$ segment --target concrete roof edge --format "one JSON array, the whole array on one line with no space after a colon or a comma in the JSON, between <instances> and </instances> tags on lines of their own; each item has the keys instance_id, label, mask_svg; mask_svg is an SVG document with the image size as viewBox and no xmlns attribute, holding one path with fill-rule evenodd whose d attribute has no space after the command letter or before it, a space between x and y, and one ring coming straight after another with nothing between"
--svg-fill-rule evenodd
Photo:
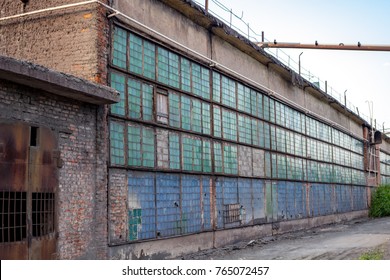
<instances>
[{"instance_id":1,"label":"concrete roof edge","mask_svg":"<svg viewBox=\"0 0 390 280\"><path fill-rule=\"evenodd\" d=\"M72 99L96 105L111 104L115 103L119 101L119 94L116 90L104 85L97 84L81 78L71 75L56 71L34 63L0 55L0 79L6 80L48 92L57 95L63 96Z\"/></svg>"}]
</instances>

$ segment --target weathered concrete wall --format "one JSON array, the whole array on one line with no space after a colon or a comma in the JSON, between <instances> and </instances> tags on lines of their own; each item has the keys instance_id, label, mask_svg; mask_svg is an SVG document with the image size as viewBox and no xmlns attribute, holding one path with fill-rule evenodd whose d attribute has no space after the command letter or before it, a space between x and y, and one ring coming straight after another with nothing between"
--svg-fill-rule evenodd
<instances>
[{"instance_id":1,"label":"weathered concrete wall","mask_svg":"<svg viewBox=\"0 0 390 280\"><path fill-rule=\"evenodd\" d=\"M98 136L96 129L101 126L97 121L98 107L54 96L41 91L0 80L0 120L19 121L38 126L44 126L52 129L58 138L60 153L64 162L63 166L59 171L58 205L57 214L58 232L57 255L58 259L99 259L106 258L107 222L105 213L107 212L106 205L106 169L104 163L107 161L103 141L97 140ZM104 131L99 130L99 136L103 136Z\"/></svg>"},{"instance_id":2,"label":"weathered concrete wall","mask_svg":"<svg viewBox=\"0 0 390 280\"><path fill-rule=\"evenodd\" d=\"M37 63L55 70L67 73L100 83L106 84L107 80L106 68L108 53L108 21L105 16L106 10L96 4L89 4L73 8L43 13L2 21L0 25L0 42L8 42L0 44L0 54ZM78 0L53 0L29 1L25 6L22 1L4 0L0 2L0 17L4 17L47 8L79 2Z\"/></svg>"}]
</instances>

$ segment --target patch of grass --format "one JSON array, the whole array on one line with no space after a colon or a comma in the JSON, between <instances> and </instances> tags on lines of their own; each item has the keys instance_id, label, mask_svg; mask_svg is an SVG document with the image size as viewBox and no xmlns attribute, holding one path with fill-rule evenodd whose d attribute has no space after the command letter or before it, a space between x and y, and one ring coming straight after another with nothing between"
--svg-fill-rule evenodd
<instances>
[{"instance_id":1,"label":"patch of grass","mask_svg":"<svg viewBox=\"0 0 390 280\"><path fill-rule=\"evenodd\" d=\"M359 258L359 260L382 260L384 255L383 251L376 249L377 250L370 251L362 254Z\"/></svg>"},{"instance_id":2,"label":"patch of grass","mask_svg":"<svg viewBox=\"0 0 390 280\"><path fill-rule=\"evenodd\" d=\"M375 189L375 191L372 196L371 205L370 209L369 214L372 217L379 217L390 216L390 185L382 185Z\"/></svg>"}]
</instances>

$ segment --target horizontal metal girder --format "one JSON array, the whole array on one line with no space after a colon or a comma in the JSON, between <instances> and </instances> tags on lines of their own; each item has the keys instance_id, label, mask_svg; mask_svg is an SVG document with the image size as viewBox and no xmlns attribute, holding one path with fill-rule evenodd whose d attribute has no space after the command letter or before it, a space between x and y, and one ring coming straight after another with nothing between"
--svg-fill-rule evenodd
<instances>
[{"instance_id":1,"label":"horizontal metal girder","mask_svg":"<svg viewBox=\"0 0 390 280\"><path fill-rule=\"evenodd\" d=\"M370 51L390 51L390 45L363 45L359 43L355 45L345 45L341 43L337 45L333 44L316 44L318 43L312 44L291 43L265 42L261 42L256 44L262 48L285 48L308 49L317 49L340 50L347 50Z\"/></svg>"}]
</instances>

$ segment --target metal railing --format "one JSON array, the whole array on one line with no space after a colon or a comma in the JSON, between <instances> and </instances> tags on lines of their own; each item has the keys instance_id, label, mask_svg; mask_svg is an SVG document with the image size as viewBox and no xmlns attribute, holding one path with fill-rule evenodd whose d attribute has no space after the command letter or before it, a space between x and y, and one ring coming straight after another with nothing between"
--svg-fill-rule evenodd
<instances>
[{"instance_id":1,"label":"metal railing","mask_svg":"<svg viewBox=\"0 0 390 280\"><path fill-rule=\"evenodd\" d=\"M349 110L359 116L367 122L377 128L381 123L359 111L359 109L346 98L345 92L341 93L332 87L325 81L324 81L307 69L303 67L287 53L281 49L275 48L264 48L265 51L277 59L286 66L296 72L300 72L302 77L327 94L335 99ZM241 35L253 42L263 42L263 38L265 42L271 42L266 38L264 38L262 33L258 33L250 27L250 24L244 21L244 14L238 15L231 9L227 7L218 0L210 0L217 7L219 11L214 11L210 9L210 5L208 5L208 13L217 18L233 29ZM192 1L204 8L206 0L194 0Z\"/></svg>"}]
</instances>

